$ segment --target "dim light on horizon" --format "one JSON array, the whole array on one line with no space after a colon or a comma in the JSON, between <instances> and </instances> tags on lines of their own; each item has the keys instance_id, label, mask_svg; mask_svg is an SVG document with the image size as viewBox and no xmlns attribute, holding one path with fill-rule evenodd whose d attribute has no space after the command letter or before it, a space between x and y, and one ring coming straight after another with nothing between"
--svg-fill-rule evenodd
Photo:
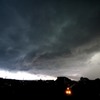
<instances>
[{"instance_id":1,"label":"dim light on horizon","mask_svg":"<svg viewBox=\"0 0 100 100\"><path fill-rule=\"evenodd\" d=\"M12 72L4 70L0 70L0 78L10 79L21 80L55 80L58 78L51 76L38 74L32 74L27 72L21 71Z\"/></svg>"}]
</instances>

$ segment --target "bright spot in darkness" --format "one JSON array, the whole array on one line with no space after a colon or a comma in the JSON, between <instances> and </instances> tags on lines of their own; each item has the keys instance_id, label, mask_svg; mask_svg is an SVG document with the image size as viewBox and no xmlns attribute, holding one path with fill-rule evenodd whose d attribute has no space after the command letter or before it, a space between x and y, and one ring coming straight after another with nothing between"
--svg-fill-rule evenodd
<instances>
[{"instance_id":1,"label":"bright spot in darkness","mask_svg":"<svg viewBox=\"0 0 100 100\"><path fill-rule=\"evenodd\" d=\"M65 92L67 95L71 95L72 93L71 89L68 87Z\"/></svg>"}]
</instances>

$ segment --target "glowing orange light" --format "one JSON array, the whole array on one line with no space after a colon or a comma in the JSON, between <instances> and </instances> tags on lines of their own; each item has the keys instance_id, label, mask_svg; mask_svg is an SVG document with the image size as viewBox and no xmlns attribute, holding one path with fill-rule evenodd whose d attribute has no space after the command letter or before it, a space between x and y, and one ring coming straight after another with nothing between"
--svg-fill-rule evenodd
<instances>
[{"instance_id":1,"label":"glowing orange light","mask_svg":"<svg viewBox=\"0 0 100 100\"><path fill-rule=\"evenodd\" d=\"M71 89L68 87L65 91L65 92L67 95L71 95L72 93Z\"/></svg>"}]
</instances>

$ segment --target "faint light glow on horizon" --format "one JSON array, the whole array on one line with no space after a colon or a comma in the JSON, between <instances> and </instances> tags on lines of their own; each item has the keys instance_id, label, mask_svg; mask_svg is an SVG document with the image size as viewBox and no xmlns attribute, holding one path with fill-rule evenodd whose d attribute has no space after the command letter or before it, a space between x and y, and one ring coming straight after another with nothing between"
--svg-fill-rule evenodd
<instances>
[{"instance_id":1,"label":"faint light glow on horizon","mask_svg":"<svg viewBox=\"0 0 100 100\"><path fill-rule=\"evenodd\" d=\"M100 66L99 68L100 62L100 52L97 52L93 54L92 57L91 57L86 61L85 65L82 70L81 74L84 75L81 77L87 77L89 79L95 79L100 77L100 73L99 75L100 71Z\"/></svg>"},{"instance_id":2,"label":"faint light glow on horizon","mask_svg":"<svg viewBox=\"0 0 100 100\"><path fill-rule=\"evenodd\" d=\"M79 80L82 75L79 73L72 73L74 74L66 75L72 80L77 80L75 81Z\"/></svg>"},{"instance_id":3,"label":"faint light glow on horizon","mask_svg":"<svg viewBox=\"0 0 100 100\"><path fill-rule=\"evenodd\" d=\"M31 74L27 72L22 71L12 72L7 71L3 70L0 70L0 78L10 79L23 80L55 80L58 78L51 76L38 74Z\"/></svg>"}]
</instances>

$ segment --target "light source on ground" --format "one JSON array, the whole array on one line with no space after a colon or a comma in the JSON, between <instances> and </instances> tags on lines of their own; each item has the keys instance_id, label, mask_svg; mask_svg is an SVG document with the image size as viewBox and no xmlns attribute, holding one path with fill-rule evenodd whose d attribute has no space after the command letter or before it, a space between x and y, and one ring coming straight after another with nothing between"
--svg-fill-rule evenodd
<instances>
[{"instance_id":1,"label":"light source on ground","mask_svg":"<svg viewBox=\"0 0 100 100\"><path fill-rule=\"evenodd\" d=\"M65 91L66 95L72 95L72 92L70 88L68 86L67 89Z\"/></svg>"}]
</instances>

